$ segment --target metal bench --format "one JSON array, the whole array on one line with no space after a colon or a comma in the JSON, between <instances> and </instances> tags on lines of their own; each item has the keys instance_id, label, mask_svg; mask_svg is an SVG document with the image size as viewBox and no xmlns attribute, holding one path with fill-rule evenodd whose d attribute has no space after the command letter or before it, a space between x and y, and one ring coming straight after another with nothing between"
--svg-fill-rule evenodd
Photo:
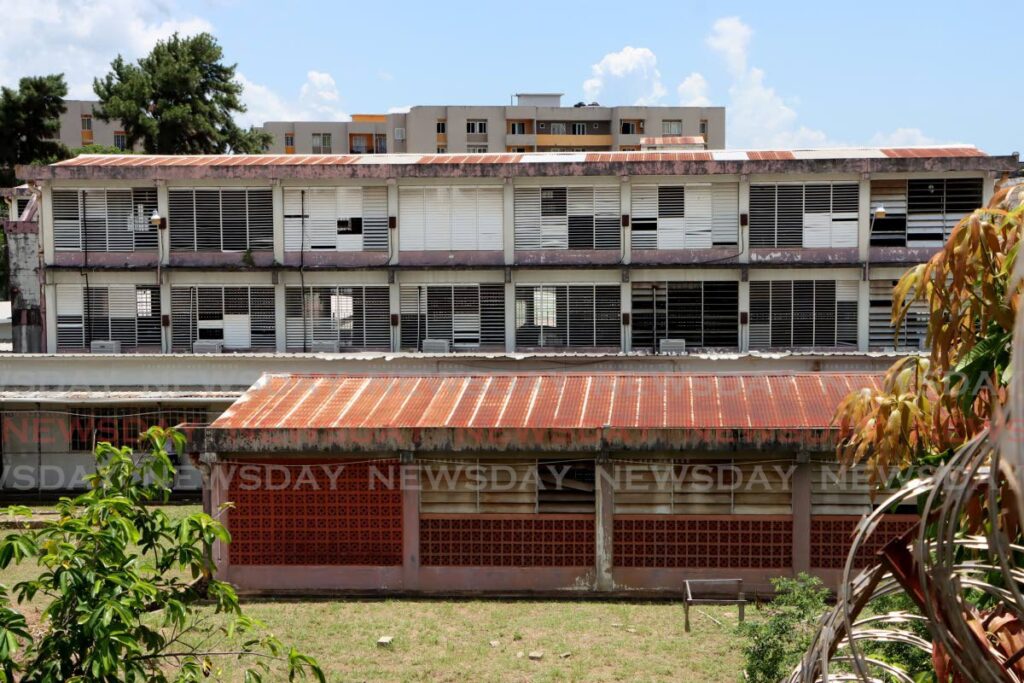
<instances>
[{"instance_id":1,"label":"metal bench","mask_svg":"<svg viewBox=\"0 0 1024 683\"><path fill-rule=\"evenodd\" d=\"M738 605L739 621L743 623L745 616L745 606L746 602L743 590L743 579L704 579L700 580L684 580L685 593L684 606L685 632L690 632L690 609L691 605L707 604L712 605ZM693 588L710 585L730 585L735 586L736 598L693 598Z\"/></svg>"}]
</instances>

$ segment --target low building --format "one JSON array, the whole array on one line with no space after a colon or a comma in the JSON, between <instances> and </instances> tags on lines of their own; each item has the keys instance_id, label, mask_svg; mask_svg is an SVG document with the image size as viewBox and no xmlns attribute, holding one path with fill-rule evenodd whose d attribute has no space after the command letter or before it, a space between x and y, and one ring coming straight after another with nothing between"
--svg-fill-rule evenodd
<instances>
[{"instance_id":1,"label":"low building","mask_svg":"<svg viewBox=\"0 0 1024 683\"><path fill-rule=\"evenodd\" d=\"M225 516L233 541L214 550L220 576L248 591L357 590L403 592L605 592L680 591L685 579L739 577L751 592L767 592L772 577L808 570L835 585L844 563L852 529L872 504L863 471L848 472L835 465L833 411L846 393L877 385L880 375L851 373L713 374L596 373L589 371L459 375L265 375L205 430L202 460L213 507L232 502ZM879 535L893 538L915 520L912 514L890 516Z\"/></svg>"}]
</instances>

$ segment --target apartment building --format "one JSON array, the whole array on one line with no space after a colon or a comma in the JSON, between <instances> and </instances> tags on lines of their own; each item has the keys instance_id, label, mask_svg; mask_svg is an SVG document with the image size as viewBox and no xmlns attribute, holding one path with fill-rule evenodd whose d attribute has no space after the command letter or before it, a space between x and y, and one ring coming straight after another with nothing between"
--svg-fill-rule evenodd
<instances>
[{"instance_id":1,"label":"apartment building","mask_svg":"<svg viewBox=\"0 0 1024 683\"><path fill-rule=\"evenodd\" d=\"M894 342L888 323L888 290L905 269L935 253L959 218L988 199L997 177L1015 168L1015 157L988 156L971 147L906 149L453 155L353 155L182 157L82 157L47 167L22 169L42 191L38 239L46 270L40 317L42 350L59 353L115 349L123 353L416 351L657 353L662 350L868 350L918 346L924 322L911 320Z\"/></svg>"},{"instance_id":2,"label":"apartment building","mask_svg":"<svg viewBox=\"0 0 1024 683\"><path fill-rule=\"evenodd\" d=\"M126 133L121 129L120 121L105 122L96 117L94 112L99 106L99 101L79 100L65 100L66 111L60 116L58 140L70 149L93 145L100 145L124 150L128 149Z\"/></svg>"},{"instance_id":3,"label":"apartment building","mask_svg":"<svg viewBox=\"0 0 1024 683\"><path fill-rule=\"evenodd\" d=\"M689 148L723 149L725 145L725 111L723 107L606 107L580 104L569 107L561 106L561 94L521 94L516 95L516 104L507 106L413 106L408 112L379 115L354 115L351 122L266 122L262 128L275 139L268 152L279 154L470 153L639 150L647 138L688 139Z\"/></svg>"}]
</instances>

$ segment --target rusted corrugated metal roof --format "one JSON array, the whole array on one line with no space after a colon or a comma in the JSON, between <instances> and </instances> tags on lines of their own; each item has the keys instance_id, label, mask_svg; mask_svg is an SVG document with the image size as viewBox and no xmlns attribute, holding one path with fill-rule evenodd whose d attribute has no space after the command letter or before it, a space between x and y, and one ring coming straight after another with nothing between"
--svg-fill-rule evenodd
<instances>
[{"instance_id":1,"label":"rusted corrugated metal roof","mask_svg":"<svg viewBox=\"0 0 1024 683\"><path fill-rule=\"evenodd\" d=\"M776 440L782 432L789 443L809 438L818 446L825 441L836 406L851 391L879 385L879 375L838 373L756 374L521 373L481 375L265 375L209 427L217 450L291 450L297 448L374 450L431 448L456 450L524 448L589 449L609 445L647 448L729 441L732 445Z\"/></svg>"}]
</instances>

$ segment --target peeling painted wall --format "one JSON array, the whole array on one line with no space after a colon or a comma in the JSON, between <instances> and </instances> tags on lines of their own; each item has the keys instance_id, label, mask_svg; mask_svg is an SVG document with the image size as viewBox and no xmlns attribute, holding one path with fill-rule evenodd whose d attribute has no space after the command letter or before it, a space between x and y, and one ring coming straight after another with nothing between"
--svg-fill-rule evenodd
<instances>
[{"instance_id":1,"label":"peeling painted wall","mask_svg":"<svg viewBox=\"0 0 1024 683\"><path fill-rule=\"evenodd\" d=\"M13 349L15 353L38 353L42 351L44 310L42 292L43 270L39 242L38 223L27 221L5 221L3 227L6 237L10 271L9 287L11 296Z\"/></svg>"}]
</instances>

